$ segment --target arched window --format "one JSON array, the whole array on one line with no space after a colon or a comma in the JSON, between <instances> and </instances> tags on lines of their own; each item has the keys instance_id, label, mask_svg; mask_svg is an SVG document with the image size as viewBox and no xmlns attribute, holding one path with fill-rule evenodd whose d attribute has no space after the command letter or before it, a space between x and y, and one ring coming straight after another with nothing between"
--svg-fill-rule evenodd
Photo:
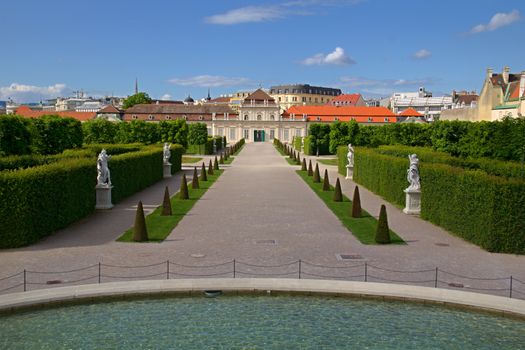
<instances>
[{"instance_id":1,"label":"arched window","mask_svg":"<svg viewBox=\"0 0 525 350\"><path fill-rule=\"evenodd\" d=\"M154 120L154 116L153 115L149 115L148 118L150 120Z\"/></svg>"},{"instance_id":2,"label":"arched window","mask_svg":"<svg viewBox=\"0 0 525 350\"><path fill-rule=\"evenodd\" d=\"M171 116L167 115L165 117L166 120L171 120Z\"/></svg>"},{"instance_id":3,"label":"arched window","mask_svg":"<svg viewBox=\"0 0 525 350\"><path fill-rule=\"evenodd\" d=\"M138 119L137 115L132 115L132 119L136 120L137 119Z\"/></svg>"},{"instance_id":4,"label":"arched window","mask_svg":"<svg viewBox=\"0 0 525 350\"><path fill-rule=\"evenodd\" d=\"M244 115L244 120L248 120L249 119L248 115Z\"/></svg>"}]
</instances>

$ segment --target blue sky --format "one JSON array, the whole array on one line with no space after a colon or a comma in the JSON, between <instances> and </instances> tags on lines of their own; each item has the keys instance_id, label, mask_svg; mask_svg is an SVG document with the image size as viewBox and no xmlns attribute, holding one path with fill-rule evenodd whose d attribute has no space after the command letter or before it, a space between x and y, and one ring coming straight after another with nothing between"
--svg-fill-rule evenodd
<instances>
[{"instance_id":1,"label":"blue sky","mask_svg":"<svg viewBox=\"0 0 525 350\"><path fill-rule=\"evenodd\" d=\"M151 0L147 1L97 0L86 2L59 0L4 0L2 4L1 32L5 35L0 59L0 101L11 97L21 103L62 95L81 89L92 95L128 95L133 92L135 77L139 79L139 88L155 98L169 97L182 100L188 93L197 98L205 97L209 87L213 96L241 90L280 84L297 83L337 87L348 93L359 92L367 96L385 96L395 91L412 91L422 84L430 91L449 93L453 89L480 90L486 68L491 67L498 72L507 64L513 72L525 71L525 45L519 44L525 33L525 2L521 0L454 1L450 0L406 1L377 0L201 1Z\"/></svg>"}]
</instances>

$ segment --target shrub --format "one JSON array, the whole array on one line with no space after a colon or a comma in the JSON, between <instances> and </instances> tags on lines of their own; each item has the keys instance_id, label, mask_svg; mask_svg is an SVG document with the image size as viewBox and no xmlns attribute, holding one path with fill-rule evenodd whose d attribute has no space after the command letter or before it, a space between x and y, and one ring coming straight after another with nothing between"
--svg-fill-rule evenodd
<instances>
[{"instance_id":1,"label":"shrub","mask_svg":"<svg viewBox=\"0 0 525 350\"><path fill-rule=\"evenodd\" d=\"M204 123L195 123L189 125L188 136L188 140L187 140L189 145L202 145L206 143L208 139L207 128L206 124Z\"/></svg>"},{"instance_id":2,"label":"shrub","mask_svg":"<svg viewBox=\"0 0 525 350\"><path fill-rule=\"evenodd\" d=\"M309 160L308 171L308 176L313 176L314 173L313 172L311 159Z\"/></svg>"},{"instance_id":3,"label":"shrub","mask_svg":"<svg viewBox=\"0 0 525 350\"><path fill-rule=\"evenodd\" d=\"M198 175L196 166L195 168L194 166L194 171L192 179L192 189L199 189L200 187Z\"/></svg>"},{"instance_id":4,"label":"shrub","mask_svg":"<svg viewBox=\"0 0 525 350\"><path fill-rule=\"evenodd\" d=\"M337 155L338 163L338 170L339 174L346 176L347 169L346 167L348 164L347 154L348 152L348 147L346 146L339 146L336 151Z\"/></svg>"},{"instance_id":5,"label":"shrub","mask_svg":"<svg viewBox=\"0 0 525 350\"><path fill-rule=\"evenodd\" d=\"M162 207L161 216L171 216L172 214L172 210L168 186L166 186L165 189Z\"/></svg>"},{"instance_id":6,"label":"shrub","mask_svg":"<svg viewBox=\"0 0 525 350\"><path fill-rule=\"evenodd\" d=\"M211 159L209 161L208 171L208 175L214 175L214 171L213 166Z\"/></svg>"},{"instance_id":7,"label":"shrub","mask_svg":"<svg viewBox=\"0 0 525 350\"><path fill-rule=\"evenodd\" d=\"M23 117L7 115L2 115L0 118L0 156L17 155L21 155L30 153L31 138L31 134L28 127L29 121Z\"/></svg>"},{"instance_id":8,"label":"shrub","mask_svg":"<svg viewBox=\"0 0 525 350\"><path fill-rule=\"evenodd\" d=\"M200 180L203 181L207 181L207 176L205 163L203 162L202 164L200 176Z\"/></svg>"},{"instance_id":9,"label":"shrub","mask_svg":"<svg viewBox=\"0 0 525 350\"><path fill-rule=\"evenodd\" d=\"M64 118L54 115L46 115L31 121L30 127L32 142L32 148L33 152L43 154L53 154L60 153L66 149L73 148L78 148L82 146L83 138L81 123L77 120L72 118Z\"/></svg>"},{"instance_id":10,"label":"shrub","mask_svg":"<svg viewBox=\"0 0 525 350\"><path fill-rule=\"evenodd\" d=\"M320 175L318 163L316 163L316 165L313 177L313 182L315 183L319 183L321 182L320 177Z\"/></svg>"},{"instance_id":11,"label":"shrub","mask_svg":"<svg viewBox=\"0 0 525 350\"><path fill-rule=\"evenodd\" d=\"M387 244L391 242L390 236L390 232L388 224L387 214L385 204L381 205L377 228L376 232L375 241L380 244Z\"/></svg>"},{"instance_id":12,"label":"shrub","mask_svg":"<svg viewBox=\"0 0 525 350\"><path fill-rule=\"evenodd\" d=\"M179 194L179 198L185 200L189 199L189 193L187 183L186 176L187 175L183 174L181 182Z\"/></svg>"},{"instance_id":13,"label":"shrub","mask_svg":"<svg viewBox=\"0 0 525 350\"><path fill-rule=\"evenodd\" d=\"M215 156L214 163L214 170L219 170L219 163L217 157L218 156Z\"/></svg>"},{"instance_id":14,"label":"shrub","mask_svg":"<svg viewBox=\"0 0 525 350\"><path fill-rule=\"evenodd\" d=\"M119 127L117 123L109 121L105 119L95 119L93 120L85 121L82 125L82 130L84 137L84 143L114 143L116 138Z\"/></svg>"},{"instance_id":15,"label":"shrub","mask_svg":"<svg viewBox=\"0 0 525 350\"><path fill-rule=\"evenodd\" d=\"M351 216L355 218L360 218L362 215L362 209L360 201L360 195L358 186L355 186L354 192L353 195L352 206L351 211L352 209Z\"/></svg>"},{"instance_id":16,"label":"shrub","mask_svg":"<svg viewBox=\"0 0 525 350\"><path fill-rule=\"evenodd\" d=\"M137 207L137 208L134 227L133 230L133 241L138 242L143 242L148 240L148 235L143 208L142 202L140 200Z\"/></svg>"},{"instance_id":17,"label":"shrub","mask_svg":"<svg viewBox=\"0 0 525 350\"><path fill-rule=\"evenodd\" d=\"M312 124L309 128L309 154L315 154L324 155L329 154L330 132L330 124Z\"/></svg>"},{"instance_id":18,"label":"shrub","mask_svg":"<svg viewBox=\"0 0 525 350\"><path fill-rule=\"evenodd\" d=\"M341 187L340 183L339 178L337 178L335 188L333 197L333 201L338 202L342 202L343 199Z\"/></svg>"},{"instance_id":19,"label":"shrub","mask_svg":"<svg viewBox=\"0 0 525 350\"><path fill-rule=\"evenodd\" d=\"M302 161L301 171L307 171L306 158L303 158Z\"/></svg>"},{"instance_id":20,"label":"shrub","mask_svg":"<svg viewBox=\"0 0 525 350\"><path fill-rule=\"evenodd\" d=\"M326 169L325 168L323 183L323 191L328 191L330 190L330 186L328 174L328 170Z\"/></svg>"},{"instance_id":21,"label":"shrub","mask_svg":"<svg viewBox=\"0 0 525 350\"><path fill-rule=\"evenodd\" d=\"M178 144L182 145L183 147L187 147L188 143L188 134L189 130L188 125L185 120L179 119L172 121L162 121L158 123L158 127L160 136L160 142L166 142Z\"/></svg>"}]
</instances>

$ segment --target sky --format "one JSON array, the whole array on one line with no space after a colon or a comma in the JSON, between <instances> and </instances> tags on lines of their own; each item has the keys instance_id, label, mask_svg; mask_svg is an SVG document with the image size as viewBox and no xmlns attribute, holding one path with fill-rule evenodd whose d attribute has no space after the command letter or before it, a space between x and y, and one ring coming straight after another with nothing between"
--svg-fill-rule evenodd
<instances>
[{"instance_id":1,"label":"sky","mask_svg":"<svg viewBox=\"0 0 525 350\"><path fill-rule=\"evenodd\" d=\"M196 99L206 97L209 88L213 97L238 91L281 84L306 83L312 85L341 88L345 93L360 93L367 97L387 96L394 92L415 91L421 85L436 95L458 90L480 90L488 67L499 73L507 65L515 74L525 70L525 46L522 41L525 33L525 0L485 0L471 1L443 0L277 0L259 1L103 0L78 1L56 0L3 0L0 28L4 40L0 50L0 100L11 98L17 102L34 102L43 99L69 95L80 89L93 96L127 96L134 92L135 79L139 79L139 89L158 99L183 99L189 94Z\"/></svg>"}]
</instances>

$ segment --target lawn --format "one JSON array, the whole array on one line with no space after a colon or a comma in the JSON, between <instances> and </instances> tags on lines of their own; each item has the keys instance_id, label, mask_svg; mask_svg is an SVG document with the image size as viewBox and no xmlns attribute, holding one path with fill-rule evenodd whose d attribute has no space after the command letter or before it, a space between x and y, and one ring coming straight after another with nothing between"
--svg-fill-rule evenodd
<instances>
[{"instance_id":1,"label":"lawn","mask_svg":"<svg viewBox=\"0 0 525 350\"><path fill-rule=\"evenodd\" d=\"M317 159L317 162L327 165L333 166L337 166L338 164L338 159Z\"/></svg>"},{"instance_id":2,"label":"lawn","mask_svg":"<svg viewBox=\"0 0 525 350\"><path fill-rule=\"evenodd\" d=\"M372 216L364 210L362 210L363 217L359 218L354 218L350 216L352 204L350 200L343 194L343 202L334 202L332 198L334 192L334 188L332 185L330 191L322 191L323 183L313 183L313 177L308 176L306 171L302 171L298 170L297 173L325 203L340 220L347 229L363 244L377 244L375 241L375 236L377 225L377 219ZM394 231L390 230L391 243L396 244L403 244L405 243Z\"/></svg>"},{"instance_id":3,"label":"lawn","mask_svg":"<svg viewBox=\"0 0 525 350\"><path fill-rule=\"evenodd\" d=\"M171 197L171 201L173 216L161 216L162 207L161 205L146 217L146 226L147 226L149 242L161 242L166 238L182 219L218 178L222 174L224 170L214 170L214 175L208 175L208 181L199 181L200 189L191 189L191 181L188 182L190 200L182 200L178 198L178 193ZM132 227L116 240L122 242L132 242L133 227ZM158 202L162 203L162 197L160 197Z\"/></svg>"},{"instance_id":4,"label":"lawn","mask_svg":"<svg viewBox=\"0 0 525 350\"><path fill-rule=\"evenodd\" d=\"M283 150L276 146L274 146L277 151L283 156L284 156L287 162L291 165L299 165L300 167L300 164L298 164L291 158L287 155L285 154Z\"/></svg>"},{"instance_id":5,"label":"lawn","mask_svg":"<svg viewBox=\"0 0 525 350\"><path fill-rule=\"evenodd\" d=\"M182 163L195 163L199 162L204 158L200 157L193 157L183 156L182 159Z\"/></svg>"}]
</instances>

